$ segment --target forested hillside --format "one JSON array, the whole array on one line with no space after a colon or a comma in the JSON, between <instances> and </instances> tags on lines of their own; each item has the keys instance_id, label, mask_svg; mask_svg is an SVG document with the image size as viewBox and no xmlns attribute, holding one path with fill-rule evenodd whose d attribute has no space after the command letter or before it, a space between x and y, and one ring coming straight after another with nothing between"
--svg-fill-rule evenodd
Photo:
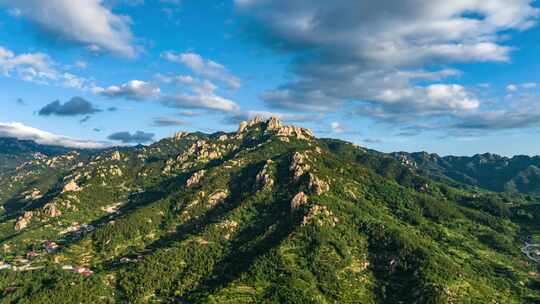
<instances>
[{"instance_id":1,"label":"forested hillside","mask_svg":"<svg viewBox=\"0 0 540 304\"><path fill-rule=\"evenodd\" d=\"M398 160L342 141L315 138L309 130L285 125L275 118L265 121L257 118L241 124L237 132L208 134L180 132L149 146L141 146L86 155L76 152L27 160L17 171L4 170L0 184L0 251L0 303L356 303L540 303L540 281L535 263L521 251L526 241L533 242L539 221L536 202L525 196L513 196L455 187L444 178L430 179Z\"/></svg>"}]
</instances>

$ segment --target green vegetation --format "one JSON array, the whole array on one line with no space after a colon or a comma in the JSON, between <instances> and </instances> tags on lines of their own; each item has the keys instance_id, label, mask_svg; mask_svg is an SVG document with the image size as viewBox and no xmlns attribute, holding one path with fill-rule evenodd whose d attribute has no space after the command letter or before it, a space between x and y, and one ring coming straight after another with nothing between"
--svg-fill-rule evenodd
<instances>
[{"instance_id":1,"label":"green vegetation","mask_svg":"<svg viewBox=\"0 0 540 304\"><path fill-rule=\"evenodd\" d=\"M423 176L391 157L336 140L312 138L306 130L284 127L274 120L266 122L256 120L249 123L237 133L178 134L147 147L137 147L58 159L54 168L39 165L52 157L24 165L17 171L4 170L0 187L6 190L0 200L4 210L0 217L0 248L2 252L0 276L0 303L396 303L540 303L540 283L535 264L520 251L525 241L538 236L539 214L534 196L508 194L457 186L455 182ZM44 247L47 241L54 241L59 247L48 252Z\"/></svg>"}]
</instances>

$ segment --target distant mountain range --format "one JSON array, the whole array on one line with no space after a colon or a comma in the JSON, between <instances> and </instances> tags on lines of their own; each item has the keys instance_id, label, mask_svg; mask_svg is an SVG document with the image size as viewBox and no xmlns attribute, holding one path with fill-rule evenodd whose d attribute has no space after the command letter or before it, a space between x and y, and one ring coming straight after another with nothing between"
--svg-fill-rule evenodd
<instances>
[{"instance_id":1,"label":"distant mountain range","mask_svg":"<svg viewBox=\"0 0 540 304\"><path fill-rule=\"evenodd\" d=\"M475 155L471 157L464 157L450 156L442 157L435 154L429 154L424 152L412 153L399 152L390 154L405 165L413 169L417 170L420 174L433 179L452 183L456 185L465 185L483 188L491 191L502 192L506 191L529 194L540 194L540 156L515 156L510 158L487 153Z\"/></svg>"},{"instance_id":2,"label":"distant mountain range","mask_svg":"<svg viewBox=\"0 0 540 304\"><path fill-rule=\"evenodd\" d=\"M540 281L535 243L540 241L540 206L533 195L491 192L484 189L537 192L532 183L536 158L509 159L488 155L465 158L443 158L426 154L384 154L335 139L318 139L307 129L284 125L276 118L265 120L257 118L241 123L237 132L206 134L181 132L150 145L98 151L72 151L9 139L1 139L0 203L0 303L355 303L540 303ZM528 183L515 178L526 171ZM515 180L515 188L508 188L509 180Z\"/></svg>"},{"instance_id":3,"label":"distant mountain range","mask_svg":"<svg viewBox=\"0 0 540 304\"><path fill-rule=\"evenodd\" d=\"M0 170L6 170L14 168L26 161L30 160L37 154L41 154L45 156L55 156L67 153L72 150L64 147L58 146L41 145L29 140L20 140L13 138L0 137Z\"/></svg>"}]
</instances>

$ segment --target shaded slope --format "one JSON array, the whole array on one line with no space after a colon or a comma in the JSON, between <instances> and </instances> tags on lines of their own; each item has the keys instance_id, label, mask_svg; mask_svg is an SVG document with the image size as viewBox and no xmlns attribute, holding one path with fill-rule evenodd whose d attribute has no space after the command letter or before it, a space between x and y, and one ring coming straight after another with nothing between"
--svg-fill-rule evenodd
<instances>
[{"instance_id":1,"label":"shaded slope","mask_svg":"<svg viewBox=\"0 0 540 304\"><path fill-rule=\"evenodd\" d=\"M451 156L441 157L436 154L429 154L424 152L414 153L399 152L390 154L395 158L399 160L404 164L419 171L419 173L434 179L452 183L479 187L487 190L500 192L504 191L540 195L540 157L518 156L510 158L487 153L470 157L461 157Z\"/></svg>"},{"instance_id":2,"label":"shaded slope","mask_svg":"<svg viewBox=\"0 0 540 304\"><path fill-rule=\"evenodd\" d=\"M136 303L159 302L194 303L400 303L526 303L540 296L534 284L533 265L526 265L520 251L522 227L512 220L510 207L493 200L421 177L399 162L342 142L316 139L306 130L283 126L273 119L265 122L256 120L243 124L237 133L208 135L179 133L148 147L138 147L118 152L109 151L71 166L67 170L39 201L28 204L24 198L17 199L0 223L0 234L5 261L12 265L27 265L19 259L33 249L41 255L31 258L30 266L43 268L24 272L8 270L0 271L1 300L6 303L71 303L74 299L88 303ZM95 273L88 277L60 269L67 265L88 267ZM33 212L28 225L19 232L14 229L15 223L24 217L24 212ZM45 253L42 248L44 240L55 240L60 246L56 252ZM53 214L45 206L52 204L61 212Z\"/></svg>"}]
</instances>

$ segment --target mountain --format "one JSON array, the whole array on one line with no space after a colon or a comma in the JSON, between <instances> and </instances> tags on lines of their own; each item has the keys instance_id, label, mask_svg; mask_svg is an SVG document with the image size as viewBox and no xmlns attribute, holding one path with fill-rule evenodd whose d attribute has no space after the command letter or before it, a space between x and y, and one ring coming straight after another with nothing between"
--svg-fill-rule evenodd
<instances>
[{"instance_id":1,"label":"mountain","mask_svg":"<svg viewBox=\"0 0 540 304\"><path fill-rule=\"evenodd\" d=\"M57 156L69 152L70 150L66 148L58 146L41 145L29 140L20 140L13 138L4 138L0 137L0 171L3 171L16 168L19 165L35 157L44 156L48 157L53 156Z\"/></svg>"},{"instance_id":2,"label":"mountain","mask_svg":"<svg viewBox=\"0 0 540 304\"><path fill-rule=\"evenodd\" d=\"M153 144L86 155L76 152L30 160L20 165L18 170L5 172L0 182L0 251L0 303L511 303L540 303L540 285L533 247L527 247L528 258L521 250L526 241L538 241L539 205L521 198L484 191L471 191L425 177L391 157L338 140L315 138L309 130L293 126L285 126L274 117L266 121L258 118L241 124L237 132L207 134L181 132Z\"/></svg>"},{"instance_id":3,"label":"mountain","mask_svg":"<svg viewBox=\"0 0 540 304\"><path fill-rule=\"evenodd\" d=\"M517 156L510 158L487 153L470 157L461 157L451 156L441 157L436 154L429 154L424 152L416 153L412 153L398 152L391 155L414 169L419 171L419 173L434 179L441 180L458 184L474 186L493 191L501 192L505 191L540 195L540 156L531 157L527 156Z\"/></svg>"}]
</instances>

